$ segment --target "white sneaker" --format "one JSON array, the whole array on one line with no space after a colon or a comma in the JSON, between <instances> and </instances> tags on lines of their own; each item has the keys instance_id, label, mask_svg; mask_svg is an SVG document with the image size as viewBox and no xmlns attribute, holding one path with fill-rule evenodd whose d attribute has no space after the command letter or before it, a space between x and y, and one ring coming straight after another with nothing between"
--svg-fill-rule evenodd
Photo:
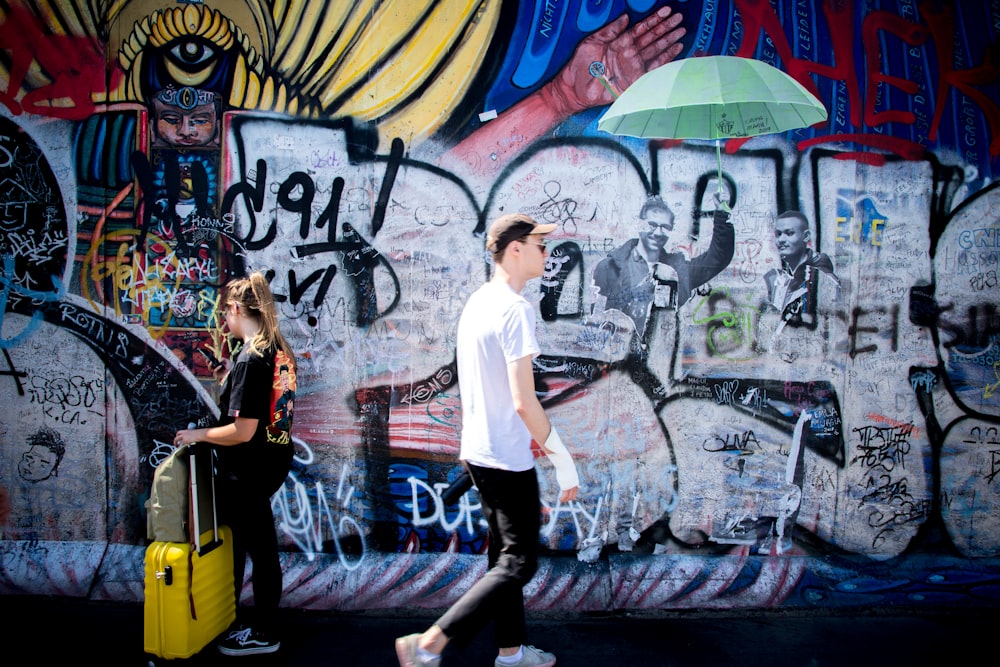
<instances>
[{"instance_id":1,"label":"white sneaker","mask_svg":"<svg viewBox=\"0 0 1000 667\"><path fill-rule=\"evenodd\" d=\"M396 652L400 667L439 667L441 660L440 656L429 661L421 660L418 655L418 640L421 634L417 633L397 638L395 642Z\"/></svg>"},{"instance_id":2,"label":"white sneaker","mask_svg":"<svg viewBox=\"0 0 1000 667\"><path fill-rule=\"evenodd\" d=\"M495 667L553 667L556 663L556 658L553 653L546 652L529 645L522 645L523 656L517 663L503 663L499 659L495 660Z\"/></svg>"}]
</instances>

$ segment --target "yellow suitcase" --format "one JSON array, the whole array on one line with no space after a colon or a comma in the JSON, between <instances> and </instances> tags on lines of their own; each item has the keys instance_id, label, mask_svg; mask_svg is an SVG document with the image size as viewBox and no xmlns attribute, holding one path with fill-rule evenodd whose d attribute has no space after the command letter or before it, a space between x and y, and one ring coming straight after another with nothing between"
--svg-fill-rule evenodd
<instances>
[{"instance_id":1,"label":"yellow suitcase","mask_svg":"<svg viewBox=\"0 0 1000 667\"><path fill-rule=\"evenodd\" d=\"M232 536L228 526L219 526L215 512L213 452L209 446L194 446L190 458L190 475L191 485L189 533L200 537L190 543L157 541L149 544L145 552L144 591L144 645L146 653L167 659L191 657L213 641L235 621Z\"/></svg>"}]
</instances>

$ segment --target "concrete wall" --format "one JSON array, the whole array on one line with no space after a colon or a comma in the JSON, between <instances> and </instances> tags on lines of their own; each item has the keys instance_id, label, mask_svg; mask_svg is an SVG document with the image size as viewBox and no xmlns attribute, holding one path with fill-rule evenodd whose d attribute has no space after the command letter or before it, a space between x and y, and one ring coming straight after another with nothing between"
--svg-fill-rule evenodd
<instances>
[{"instance_id":1,"label":"concrete wall","mask_svg":"<svg viewBox=\"0 0 1000 667\"><path fill-rule=\"evenodd\" d=\"M288 606L355 609L445 606L482 574L485 535L474 489L450 506L440 496L456 475L461 414L454 365L454 331L464 301L490 274L482 232L494 216L517 209L558 225L546 274L526 290L538 309L538 387L549 415L581 465L580 498L560 506L551 466L540 459L545 564L527 591L531 608L565 610L972 604L995 605L1000 594L1000 321L998 317L1000 100L995 50L1000 10L987 3L812 3L628 1L267 3L235 1L0 4L0 396L0 591L141 600L146 498L154 467L169 451L176 428L213 421L215 388L199 348L230 354L217 314L219 286L251 269L269 273L285 331L300 356L293 470L272 503L282 544ZM638 140L600 132L597 121L619 91L664 62L707 54L742 55L775 64L819 96L830 116L816 127L724 143L720 162L736 240L730 252L709 216L720 161L712 143ZM596 267L645 230L639 208L652 193L673 209L677 289L665 299L594 285ZM769 284L781 262L773 231L777 214L793 208L807 218L814 291L785 309L769 307Z\"/></svg>"}]
</instances>

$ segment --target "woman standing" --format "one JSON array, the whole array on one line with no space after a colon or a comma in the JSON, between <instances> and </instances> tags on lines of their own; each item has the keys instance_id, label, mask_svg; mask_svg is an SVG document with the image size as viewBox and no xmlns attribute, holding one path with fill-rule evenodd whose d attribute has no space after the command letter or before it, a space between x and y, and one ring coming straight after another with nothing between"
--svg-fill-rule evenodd
<instances>
[{"instance_id":1,"label":"woman standing","mask_svg":"<svg viewBox=\"0 0 1000 667\"><path fill-rule=\"evenodd\" d=\"M231 281L225 288L222 301L226 323L232 335L244 343L227 374L224 364L213 369L222 382L219 426L177 431L175 445L197 442L213 443L219 456L218 491L220 521L230 526L233 533L235 591L238 610L235 627L219 643L218 650L225 655L244 655L276 652L281 645L276 635L276 617L282 590L282 575L271 498L282 485L289 471L293 455L293 447L290 436L296 376L294 354L280 332L272 292L264 276L257 271L248 277ZM251 621L238 606L248 555L253 563L251 577L255 614Z\"/></svg>"}]
</instances>

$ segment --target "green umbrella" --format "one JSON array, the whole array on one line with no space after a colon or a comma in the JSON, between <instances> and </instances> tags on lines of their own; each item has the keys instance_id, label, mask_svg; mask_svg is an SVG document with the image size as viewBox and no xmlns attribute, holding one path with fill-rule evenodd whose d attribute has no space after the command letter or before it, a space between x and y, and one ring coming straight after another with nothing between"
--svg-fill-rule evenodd
<instances>
[{"instance_id":1,"label":"green umbrella","mask_svg":"<svg viewBox=\"0 0 1000 667\"><path fill-rule=\"evenodd\" d=\"M617 97L597 124L599 129L613 134L652 139L699 139L716 141L720 193L722 185L720 139L745 138L803 128L826 120L827 112L822 103L794 79L777 68L757 60L731 56L704 56L672 61L643 75Z\"/></svg>"}]
</instances>

